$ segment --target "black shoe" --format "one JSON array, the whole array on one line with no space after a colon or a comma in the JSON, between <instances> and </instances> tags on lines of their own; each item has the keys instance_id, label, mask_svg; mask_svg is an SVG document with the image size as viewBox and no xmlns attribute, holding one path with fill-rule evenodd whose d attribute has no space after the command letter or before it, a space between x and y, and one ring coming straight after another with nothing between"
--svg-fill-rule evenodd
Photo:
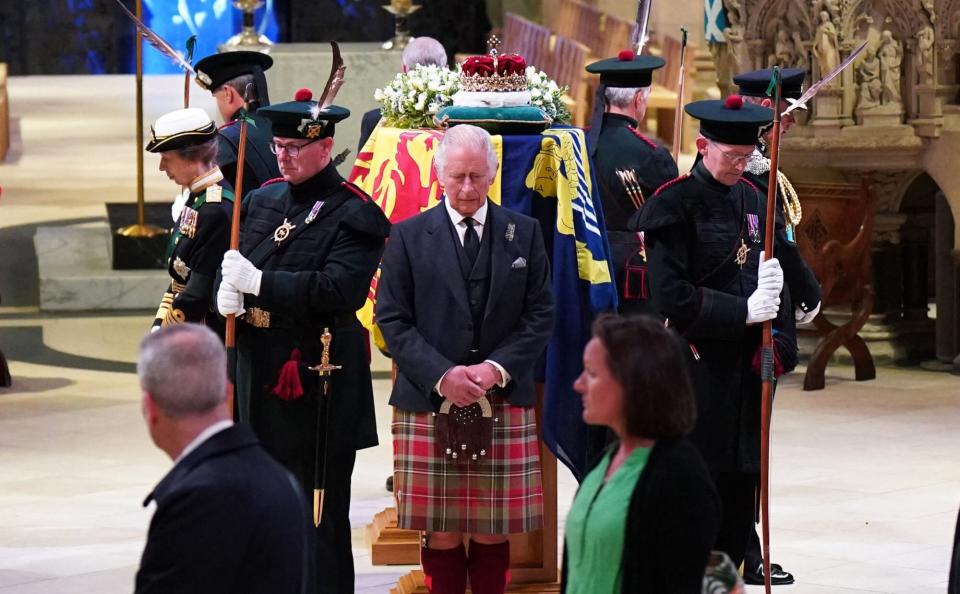
<instances>
[{"instance_id":1,"label":"black shoe","mask_svg":"<svg viewBox=\"0 0 960 594\"><path fill-rule=\"evenodd\" d=\"M795 583L794 576L790 573L784 571L781 565L777 564L771 564L770 568L771 576L771 585L787 585ZM743 577L745 584L752 585L764 585L763 574L763 566L761 562L753 571L745 567Z\"/></svg>"},{"instance_id":2,"label":"black shoe","mask_svg":"<svg viewBox=\"0 0 960 594\"><path fill-rule=\"evenodd\" d=\"M387 477L385 485L385 487L387 491L392 493L393 491L394 478L391 474L391 476ZM772 573L772 575L776 576L776 573Z\"/></svg>"}]
</instances>

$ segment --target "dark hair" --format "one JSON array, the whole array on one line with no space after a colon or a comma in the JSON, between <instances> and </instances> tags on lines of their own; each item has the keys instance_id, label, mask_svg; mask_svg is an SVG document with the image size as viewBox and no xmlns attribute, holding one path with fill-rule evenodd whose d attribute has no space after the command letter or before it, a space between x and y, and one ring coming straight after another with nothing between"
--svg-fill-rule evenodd
<instances>
[{"instance_id":1,"label":"dark hair","mask_svg":"<svg viewBox=\"0 0 960 594\"><path fill-rule=\"evenodd\" d=\"M693 387L683 345L677 336L655 319L648 317L628 318L607 314L596 319L592 327L593 336L598 339L606 351L606 364L612 376L620 385L622 390L627 433L632 436L655 439L684 436L693 429L696 419L696 405Z\"/></svg>"},{"instance_id":2,"label":"dark hair","mask_svg":"<svg viewBox=\"0 0 960 594\"><path fill-rule=\"evenodd\" d=\"M228 86L238 93L241 99L245 99L247 85L252 84L256 85L254 74L244 74L224 82L213 91L215 92L226 86Z\"/></svg>"}]
</instances>

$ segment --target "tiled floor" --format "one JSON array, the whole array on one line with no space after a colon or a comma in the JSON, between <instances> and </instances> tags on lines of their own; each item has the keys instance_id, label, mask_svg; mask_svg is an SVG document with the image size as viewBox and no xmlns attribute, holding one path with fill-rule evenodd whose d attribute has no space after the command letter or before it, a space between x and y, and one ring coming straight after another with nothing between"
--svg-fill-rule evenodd
<instances>
[{"instance_id":1,"label":"tiled floor","mask_svg":"<svg viewBox=\"0 0 960 594\"><path fill-rule=\"evenodd\" d=\"M140 417L138 389L132 363L150 314L45 316L36 311L36 277L29 240L32 224L104 216L103 202L132 194L132 77L30 77L10 80L10 98L16 136L10 162L0 165L0 296L0 345L10 357L15 387L0 390L0 594L130 592L151 511L140 506L142 499L171 464L150 442ZM787 378L779 390L774 425L772 508L774 559L798 576L798 584L776 590L806 594L865 592L944 593L950 546L960 498L960 380L956 376L901 369L880 369L877 381L856 384L849 369L837 367L824 392L802 393L798 375ZM386 379L375 382L382 446L361 452L354 478L352 517L359 592L384 593L405 568L371 567L362 528L373 514L391 502L382 485L391 468ZM178 77L147 77L148 119L178 105ZM169 181L155 171L156 159L148 155L147 198L161 200L173 194ZM558 505L562 522L575 489L573 478L561 468ZM195 104L209 107L199 92Z\"/></svg>"}]
</instances>

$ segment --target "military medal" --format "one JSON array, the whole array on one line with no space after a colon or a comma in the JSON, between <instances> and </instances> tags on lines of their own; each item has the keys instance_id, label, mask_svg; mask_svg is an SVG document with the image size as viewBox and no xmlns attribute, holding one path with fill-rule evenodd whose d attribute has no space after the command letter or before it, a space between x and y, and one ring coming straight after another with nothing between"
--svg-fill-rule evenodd
<instances>
[{"instance_id":1,"label":"military medal","mask_svg":"<svg viewBox=\"0 0 960 594\"><path fill-rule=\"evenodd\" d=\"M186 281L190 273L190 269L180 257L176 257L173 262L172 266L176 274L182 278Z\"/></svg>"},{"instance_id":2,"label":"military medal","mask_svg":"<svg viewBox=\"0 0 960 594\"><path fill-rule=\"evenodd\" d=\"M741 246L737 250L735 261L742 269L747 260L747 256L750 250L741 237Z\"/></svg>"},{"instance_id":3,"label":"military medal","mask_svg":"<svg viewBox=\"0 0 960 594\"><path fill-rule=\"evenodd\" d=\"M188 207L185 207L181 215L179 226L180 233L192 239L195 237L197 227L198 215L198 211Z\"/></svg>"},{"instance_id":4,"label":"military medal","mask_svg":"<svg viewBox=\"0 0 960 594\"><path fill-rule=\"evenodd\" d=\"M296 226L290 222L285 217L283 224L277 227L273 235L274 240L278 246L289 237L290 233Z\"/></svg>"},{"instance_id":5,"label":"military medal","mask_svg":"<svg viewBox=\"0 0 960 594\"><path fill-rule=\"evenodd\" d=\"M753 244L760 244L759 221L758 214L748 214L746 215L748 226L748 234Z\"/></svg>"},{"instance_id":6,"label":"military medal","mask_svg":"<svg viewBox=\"0 0 960 594\"><path fill-rule=\"evenodd\" d=\"M311 224L316 218L324 203L324 201L317 201L313 206L310 212L306 218L304 222L307 225Z\"/></svg>"}]
</instances>

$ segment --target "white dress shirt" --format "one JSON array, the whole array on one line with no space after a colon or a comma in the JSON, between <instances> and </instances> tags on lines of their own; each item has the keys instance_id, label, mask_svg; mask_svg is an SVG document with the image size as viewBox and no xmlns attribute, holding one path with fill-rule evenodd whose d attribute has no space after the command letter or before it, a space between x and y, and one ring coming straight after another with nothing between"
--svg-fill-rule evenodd
<instances>
[{"instance_id":1,"label":"white dress shirt","mask_svg":"<svg viewBox=\"0 0 960 594\"><path fill-rule=\"evenodd\" d=\"M461 245L463 245L465 234L467 229L467 225L464 221L467 217L454 210L448 199L445 196L442 202L458 235ZM479 239L482 241L484 226L486 222L488 206L488 202L484 201L483 205L470 217L474 220L473 226L477 233ZM499 372L501 380L496 384L503 388L508 384L511 378L510 374L507 372L503 366L496 362L490 359L483 361L492 365ZM440 388L443 379L450 370L448 369L436 384L435 391L442 396Z\"/></svg>"},{"instance_id":2,"label":"white dress shirt","mask_svg":"<svg viewBox=\"0 0 960 594\"><path fill-rule=\"evenodd\" d=\"M174 464L176 464L190 453L202 445L206 441L218 433L234 425L233 421L229 420L223 420L209 426L196 436L182 451L179 456L175 459Z\"/></svg>"}]
</instances>

